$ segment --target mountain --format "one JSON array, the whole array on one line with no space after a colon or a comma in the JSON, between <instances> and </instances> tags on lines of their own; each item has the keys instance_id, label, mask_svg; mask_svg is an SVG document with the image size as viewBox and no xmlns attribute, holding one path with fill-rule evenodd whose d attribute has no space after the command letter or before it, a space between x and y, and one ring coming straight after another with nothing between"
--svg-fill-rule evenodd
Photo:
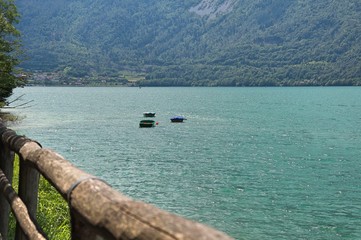
<instances>
[{"instance_id":1,"label":"mountain","mask_svg":"<svg viewBox=\"0 0 361 240\"><path fill-rule=\"evenodd\" d=\"M31 0L17 0L17 6L22 18L18 27L22 32L24 48L27 50L28 60L21 65L26 70L32 72L45 72L66 82L82 79L88 83L101 78L108 78L135 81L143 85L160 86L257 86L332 85L361 85L361 2L357 0L338 1L334 0L187 0L180 1L162 0Z\"/></svg>"}]
</instances>

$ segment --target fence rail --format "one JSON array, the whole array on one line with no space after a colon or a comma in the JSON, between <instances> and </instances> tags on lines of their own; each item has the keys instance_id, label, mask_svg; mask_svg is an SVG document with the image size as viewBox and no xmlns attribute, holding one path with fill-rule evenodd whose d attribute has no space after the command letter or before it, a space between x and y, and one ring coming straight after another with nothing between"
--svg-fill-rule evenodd
<instances>
[{"instance_id":1,"label":"fence rail","mask_svg":"<svg viewBox=\"0 0 361 240\"><path fill-rule=\"evenodd\" d=\"M47 239L46 233L42 232L36 221L39 180L40 173L49 181L68 203L71 217L71 238L82 240L123 239L135 239L139 240L152 239L158 239L173 240L177 239L212 240L227 240L232 238L219 231L199 223L188 220L168 212L159 209L149 204L131 199L115 190L104 181L77 168L57 153L51 150L42 148L40 144L23 136L19 136L12 130L5 127L3 123L0 123L0 191L0 239L7 239L10 210L14 213L17 223L15 239ZM17 194L12 187L13 164L15 153L20 156L19 185Z\"/></svg>"}]
</instances>

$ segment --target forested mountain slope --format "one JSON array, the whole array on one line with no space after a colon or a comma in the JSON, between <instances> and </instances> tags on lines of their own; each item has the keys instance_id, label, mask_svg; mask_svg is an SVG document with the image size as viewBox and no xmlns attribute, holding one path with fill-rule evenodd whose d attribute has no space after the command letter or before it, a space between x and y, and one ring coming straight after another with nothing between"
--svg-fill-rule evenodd
<instances>
[{"instance_id":1,"label":"forested mountain slope","mask_svg":"<svg viewBox=\"0 0 361 240\"><path fill-rule=\"evenodd\" d=\"M357 0L320 0L316 1L308 0L186 0L180 1L160 0L17 0L17 5L22 18L19 28L22 32L24 44L30 59L22 64L25 69L31 71L39 70L49 72L58 72L62 77L123 76L125 71L141 73L146 77L140 83L146 85L226 85L234 86L275 85L361 85L361 2Z\"/></svg>"}]
</instances>

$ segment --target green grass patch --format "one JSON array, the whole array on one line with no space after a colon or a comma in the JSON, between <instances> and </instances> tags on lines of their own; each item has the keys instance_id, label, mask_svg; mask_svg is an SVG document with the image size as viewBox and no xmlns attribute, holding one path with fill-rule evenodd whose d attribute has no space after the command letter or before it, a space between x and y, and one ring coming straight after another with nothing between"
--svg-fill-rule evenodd
<instances>
[{"instance_id":1,"label":"green grass patch","mask_svg":"<svg viewBox=\"0 0 361 240\"><path fill-rule=\"evenodd\" d=\"M142 80L146 79L145 78L145 73L133 72L127 71L123 71L122 73L123 77L129 81L130 82L136 82Z\"/></svg>"}]
</instances>

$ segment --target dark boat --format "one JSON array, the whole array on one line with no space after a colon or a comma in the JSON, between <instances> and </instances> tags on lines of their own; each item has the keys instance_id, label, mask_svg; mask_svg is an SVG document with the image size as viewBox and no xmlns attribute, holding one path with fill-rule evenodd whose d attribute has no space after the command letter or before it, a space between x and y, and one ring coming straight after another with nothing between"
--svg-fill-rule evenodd
<instances>
[{"instance_id":1,"label":"dark boat","mask_svg":"<svg viewBox=\"0 0 361 240\"><path fill-rule=\"evenodd\" d=\"M155 117L155 114L157 113L153 112L144 112L143 115L145 117Z\"/></svg>"},{"instance_id":2,"label":"dark boat","mask_svg":"<svg viewBox=\"0 0 361 240\"><path fill-rule=\"evenodd\" d=\"M172 123L173 122L184 122L182 121L187 120L185 117L181 116L177 116L173 117L170 119Z\"/></svg>"},{"instance_id":3,"label":"dark boat","mask_svg":"<svg viewBox=\"0 0 361 240\"><path fill-rule=\"evenodd\" d=\"M139 124L139 127L142 128L147 128L154 127L155 125L155 121L153 120L141 120Z\"/></svg>"}]
</instances>

